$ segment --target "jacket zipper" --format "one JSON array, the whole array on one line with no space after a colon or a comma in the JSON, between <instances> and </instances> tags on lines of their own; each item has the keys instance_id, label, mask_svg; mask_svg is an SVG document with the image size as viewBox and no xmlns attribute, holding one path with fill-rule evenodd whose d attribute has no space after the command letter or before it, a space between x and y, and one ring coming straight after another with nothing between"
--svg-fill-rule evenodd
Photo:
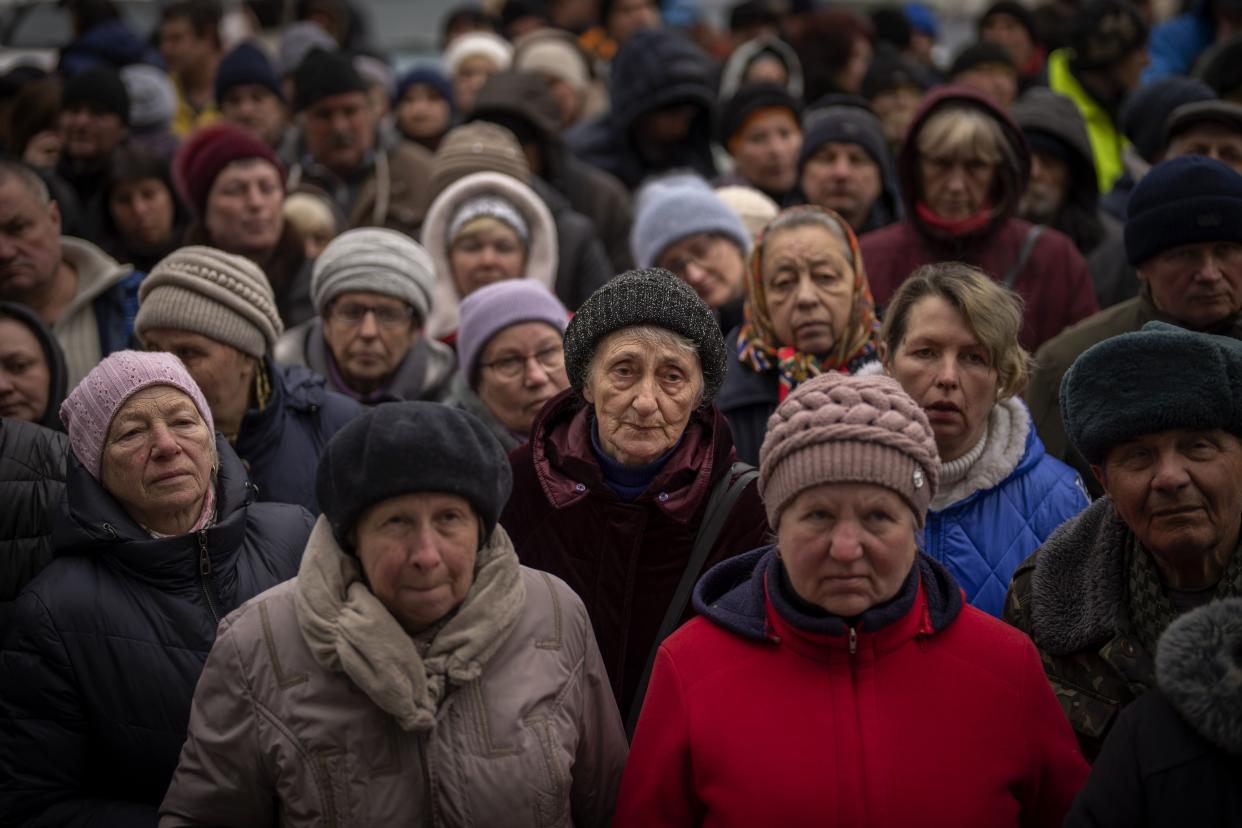
<instances>
[{"instance_id":1,"label":"jacket zipper","mask_svg":"<svg viewBox=\"0 0 1242 828\"><path fill-rule=\"evenodd\" d=\"M848 651L851 656L856 654L857 648L857 633L855 627L848 627Z\"/></svg>"},{"instance_id":2,"label":"jacket zipper","mask_svg":"<svg viewBox=\"0 0 1242 828\"><path fill-rule=\"evenodd\" d=\"M209 609L216 624L220 622L220 615L216 598L214 594L214 588L211 581L212 571L207 542L206 531L202 529L198 534L198 539L200 552L199 557L200 583Z\"/></svg>"}]
</instances>

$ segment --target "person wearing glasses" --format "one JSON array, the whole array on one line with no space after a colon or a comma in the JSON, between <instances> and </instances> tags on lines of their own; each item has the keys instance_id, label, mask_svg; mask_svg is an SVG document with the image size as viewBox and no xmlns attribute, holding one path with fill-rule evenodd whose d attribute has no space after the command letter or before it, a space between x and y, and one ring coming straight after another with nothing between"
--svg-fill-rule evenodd
<instances>
[{"instance_id":1,"label":"person wearing glasses","mask_svg":"<svg viewBox=\"0 0 1242 828\"><path fill-rule=\"evenodd\" d=\"M369 406L396 400L449 401L457 359L451 348L424 335L433 304L434 266L426 250L403 233L385 228L358 228L345 232L329 243L314 264L310 294L318 317L285 333L274 347L276 360L285 365L302 364L325 377L330 388Z\"/></svg>"},{"instance_id":2,"label":"person wearing glasses","mask_svg":"<svg viewBox=\"0 0 1242 828\"><path fill-rule=\"evenodd\" d=\"M333 434L363 411L358 402L329 389L322 377L302 365L282 366L273 361L272 348L283 329L272 287L259 267L245 257L204 246L187 246L174 251L156 264L141 286L134 332L146 350L170 353L179 359L199 387L211 411L215 426L246 465L260 501L297 504L317 514L314 474L319 454Z\"/></svg>"},{"instance_id":3,"label":"person wearing glasses","mask_svg":"<svg viewBox=\"0 0 1242 828\"><path fill-rule=\"evenodd\" d=\"M546 402L570 386L565 369L563 339L569 316L565 307L547 288L529 279L502 281L479 289L462 301L457 341L458 371L454 396L457 405L475 415L485 424L507 452L527 442L533 422Z\"/></svg>"}]
</instances>

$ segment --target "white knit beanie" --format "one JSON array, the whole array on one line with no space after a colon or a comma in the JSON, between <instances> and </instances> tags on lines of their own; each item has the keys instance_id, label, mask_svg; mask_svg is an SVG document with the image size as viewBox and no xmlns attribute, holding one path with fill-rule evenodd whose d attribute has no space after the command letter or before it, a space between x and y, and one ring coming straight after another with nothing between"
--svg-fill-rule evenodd
<instances>
[{"instance_id":1,"label":"white knit beanie","mask_svg":"<svg viewBox=\"0 0 1242 828\"><path fill-rule=\"evenodd\" d=\"M507 70L512 62L513 46L500 36L490 32L471 32L455 38L445 51L443 61L447 74L451 77L456 75L460 66L468 57L477 56L487 57L495 63L498 71Z\"/></svg>"},{"instance_id":2,"label":"white knit beanie","mask_svg":"<svg viewBox=\"0 0 1242 828\"><path fill-rule=\"evenodd\" d=\"M393 297L404 301L414 309L420 321L425 321L432 308L432 293L436 281L434 265L430 256L422 246L401 232L384 228L357 228L343 233L328 244L314 264L311 285L311 298L317 313L322 316L333 299L342 293L352 291L365 291Z\"/></svg>"}]
</instances>

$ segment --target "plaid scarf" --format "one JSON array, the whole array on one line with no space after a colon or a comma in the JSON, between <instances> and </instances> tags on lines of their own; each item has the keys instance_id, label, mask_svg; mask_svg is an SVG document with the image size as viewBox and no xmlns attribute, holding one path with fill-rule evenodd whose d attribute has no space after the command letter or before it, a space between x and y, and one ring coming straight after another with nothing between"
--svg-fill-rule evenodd
<instances>
[{"instance_id":1,"label":"plaid scarf","mask_svg":"<svg viewBox=\"0 0 1242 828\"><path fill-rule=\"evenodd\" d=\"M1158 640L1168 625L1180 615L1170 596L1151 554L1143 548L1134 535L1130 532L1127 572L1127 607L1135 634L1150 654L1155 653ZM1216 601L1231 597L1242 596L1242 548L1234 552L1217 585L1211 600Z\"/></svg>"},{"instance_id":2,"label":"plaid scarf","mask_svg":"<svg viewBox=\"0 0 1242 828\"><path fill-rule=\"evenodd\" d=\"M828 371L852 374L864 364L877 359L879 324L874 311L874 301L868 285L857 240L848 223L835 213L813 205L803 205L782 211L781 217L797 212L822 213L840 226L848 239L850 258L854 266L853 302L845 333L840 336L832 354L819 355L802 352L780 341L768 309L761 265L766 232L758 238L749 261L744 304L744 322L737 337L739 362L757 373L779 371L779 400L783 401L800 383Z\"/></svg>"}]
</instances>

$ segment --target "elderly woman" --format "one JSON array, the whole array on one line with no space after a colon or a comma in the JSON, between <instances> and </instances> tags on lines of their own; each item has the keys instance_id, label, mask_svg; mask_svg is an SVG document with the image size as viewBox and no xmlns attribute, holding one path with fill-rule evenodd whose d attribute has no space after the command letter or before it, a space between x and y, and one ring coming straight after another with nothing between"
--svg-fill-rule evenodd
<instances>
[{"instance_id":1,"label":"elderly woman","mask_svg":"<svg viewBox=\"0 0 1242 828\"><path fill-rule=\"evenodd\" d=\"M740 460L756 464L768 419L781 400L801 382L826 371L853 373L877 359L877 324L873 303L856 238L847 222L838 214L811 205L786 209L770 224L751 254L744 307L745 322L727 338L728 373L716 404L729 422Z\"/></svg>"},{"instance_id":2,"label":"elderly woman","mask_svg":"<svg viewBox=\"0 0 1242 828\"><path fill-rule=\"evenodd\" d=\"M1090 504L1077 472L1046 453L1026 406L1018 397L1027 382L1029 357L1017 341L1022 319L1021 300L977 269L957 262L924 266L913 273L893 297L880 332L883 367L922 408L933 429L942 466L939 490L931 502L922 547L924 553L946 566L963 588L971 604L999 618L1013 570L1061 524Z\"/></svg>"},{"instance_id":3,"label":"elderly woman","mask_svg":"<svg viewBox=\"0 0 1242 828\"><path fill-rule=\"evenodd\" d=\"M456 343L459 360L453 396L458 406L480 418L507 452L527 442L533 422L545 403L570 386L565 369L563 340L569 314L560 301L543 286L530 280L509 280L480 288L461 303L461 322Z\"/></svg>"},{"instance_id":4,"label":"elderly woman","mask_svg":"<svg viewBox=\"0 0 1242 828\"><path fill-rule=\"evenodd\" d=\"M694 605L702 614L667 639L659 651L623 781L614 824L617 828L706 825L925 825L982 828L1059 825L1088 771L1065 717L1050 689L1033 643L1018 631L962 602L959 586L944 568L918 551L919 535L940 479L935 438L922 409L889 377L851 377L832 373L800 385L776 410L763 445L759 486L777 541L713 568L695 587Z\"/></svg>"},{"instance_id":5,"label":"elderly woman","mask_svg":"<svg viewBox=\"0 0 1242 828\"><path fill-rule=\"evenodd\" d=\"M908 274L923 264L959 260L982 269L1022 295L1026 308L1019 342L1030 352L1066 327L1096 312L1098 308L1087 265L1069 238L1050 228L1032 225L1014 216L1030 173L1030 153L1024 136L1009 116L981 92L961 86L947 86L928 95L910 126L898 158L898 176L907 219L864 235L861 247L877 302L886 305Z\"/></svg>"},{"instance_id":6,"label":"elderly woman","mask_svg":"<svg viewBox=\"0 0 1242 828\"><path fill-rule=\"evenodd\" d=\"M557 260L557 233L554 220L546 204L534 191L512 176L496 172L482 172L466 175L444 189L430 205L421 233L421 241L435 263L436 283L428 326L428 335L451 340L457 327L460 301L480 287L507 279L532 278L551 290L556 288Z\"/></svg>"},{"instance_id":7,"label":"elderly woman","mask_svg":"<svg viewBox=\"0 0 1242 828\"><path fill-rule=\"evenodd\" d=\"M270 354L283 329L270 285L258 267L247 259L208 247L190 246L179 249L159 262L142 283L135 332L147 350L168 352L182 360L211 408L214 424L246 464L260 500L295 503L317 513L313 476L319 453L332 435L363 410L356 401L326 389L324 379L303 366L278 366Z\"/></svg>"},{"instance_id":8,"label":"elderly woman","mask_svg":"<svg viewBox=\"0 0 1242 828\"><path fill-rule=\"evenodd\" d=\"M262 269L273 287L280 316L286 326L296 326L315 315L310 298L310 264L306 261L303 241L285 220L282 208L285 192L285 173L273 150L247 130L230 124L215 124L196 131L181 146L172 162L172 176L184 201L191 208L194 218L185 235L186 244L206 245L251 259Z\"/></svg>"},{"instance_id":9,"label":"elderly woman","mask_svg":"<svg viewBox=\"0 0 1242 828\"><path fill-rule=\"evenodd\" d=\"M19 596L0 660L0 811L18 824L71 824L156 825L156 811L172 776L186 731L192 694L222 618L246 600L295 574L313 520L300 506L257 503L244 466L226 441L215 436L210 406L182 364L172 355L119 351L104 359L72 392L60 409L73 451L54 543L56 557Z\"/></svg>"},{"instance_id":10,"label":"elderly woman","mask_svg":"<svg viewBox=\"0 0 1242 828\"><path fill-rule=\"evenodd\" d=\"M27 421L52 429L60 430L59 407L66 394L67 372L63 351L53 333L39 317L24 304L0 301L0 417Z\"/></svg>"},{"instance_id":11,"label":"elderly woman","mask_svg":"<svg viewBox=\"0 0 1242 828\"><path fill-rule=\"evenodd\" d=\"M690 564L695 547L711 562L723 560L760 542L768 528L753 483L737 469L728 425L710 403L724 375L725 352L719 329L709 309L688 286L666 271L652 269L623 273L595 292L569 324L565 340L566 371L572 388L546 404L533 425L530 441L510 454L515 480L514 495L501 518L525 564L563 577L586 604L613 688L625 715L635 708L663 621L687 618L687 594L679 606L674 599L680 579L697 577L704 563ZM707 526L708 501L736 484L736 501L723 524Z\"/></svg>"},{"instance_id":12,"label":"elderly woman","mask_svg":"<svg viewBox=\"0 0 1242 828\"><path fill-rule=\"evenodd\" d=\"M188 736L176 774L161 810L161 825L271 826L368 825L608 825L627 748L621 724L582 602L562 581L520 566L512 542L496 521L513 483L503 451L484 425L467 413L434 403L406 402L380 406L347 426L330 443L316 473L322 514L310 538L297 579L268 591L226 619L196 692Z\"/></svg>"}]
</instances>

